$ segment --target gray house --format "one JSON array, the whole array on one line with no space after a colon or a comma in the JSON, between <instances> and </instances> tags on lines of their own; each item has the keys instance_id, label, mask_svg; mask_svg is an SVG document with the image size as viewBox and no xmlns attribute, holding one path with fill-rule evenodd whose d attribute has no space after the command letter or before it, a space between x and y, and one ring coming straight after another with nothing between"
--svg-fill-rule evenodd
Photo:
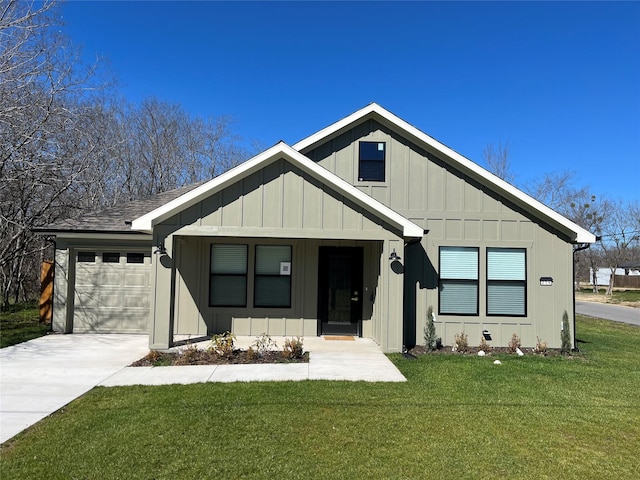
<instances>
[{"instance_id":1,"label":"gray house","mask_svg":"<svg viewBox=\"0 0 640 480\"><path fill-rule=\"evenodd\" d=\"M385 352L420 343L428 306L436 312L436 329L445 344L451 344L456 333L466 332L472 345L478 343L484 330L491 332L493 346L505 346L514 332L530 347L538 337L559 348L562 312L573 314L573 244L595 242L595 236L374 103L291 146L280 143L208 182L179 189L92 216L51 226L46 232L56 237L53 329L62 332L148 332L151 349L169 348L176 334L197 336L230 331L238 335L355 335L373 338Z\"/></svg>"}]
</instances>

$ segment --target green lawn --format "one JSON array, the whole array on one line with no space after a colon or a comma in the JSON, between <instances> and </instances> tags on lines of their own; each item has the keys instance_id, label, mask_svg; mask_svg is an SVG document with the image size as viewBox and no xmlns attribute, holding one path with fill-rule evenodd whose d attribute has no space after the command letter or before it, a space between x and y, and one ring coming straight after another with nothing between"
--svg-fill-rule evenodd
<instances>
[{"instance_id":1,"label":"green lawn","mask_svg":"<svg viewBox=\"0 0 640 480\"><path fill-rule=\"evenodd\" d=\"M0 461L1 479L50 478L106 479L111 478L172 478L357 479L496 478L537 479L541 478L566 479L640 478L640 328L581 317L577 322L580 356L552 358L501 356L502 366L493 365L494 357L425 355L415 362L396 354L391 357L408 379L405 384L378 384L318 381L238 384L202 384L182 386L97 388L3 446Z\"/></svg>"},{"instance_id":2,"label":"green lawn","mask_svg":"<svg viewBox=\"0 0 640 480\"><path fill-rule=\"evenodd\" d=\"M0 312L0 348L2 348L36 338L44 335L49 331L50 326L39 323L39 313L37 304L11 305L7 311Z\"/></svg>"}]
</instances>

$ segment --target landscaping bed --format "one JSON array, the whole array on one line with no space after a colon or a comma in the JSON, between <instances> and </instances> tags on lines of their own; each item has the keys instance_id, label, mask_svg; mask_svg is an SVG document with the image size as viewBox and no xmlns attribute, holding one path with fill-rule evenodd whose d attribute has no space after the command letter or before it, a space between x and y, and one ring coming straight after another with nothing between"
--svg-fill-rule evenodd
<instances>
[{"instance_id":1,"label":"landscaping bed","mask_svg":"<svg viewBox=\"0 0 640 480\"><path fill-rule=\"evenodd\" d=\"M303 353L300 357L289 358L284 356L283 351L271 351L258 355L254 352L247 350L235 350L230 356L222 356L214 352L206 350L186 350L182 352L166 352L152 351L146 356L130 365L134 367L163 366L198 365L254 364L283 363L305 363L309 361L309 356L308 352Z\"/></svg>"}]
</instances>

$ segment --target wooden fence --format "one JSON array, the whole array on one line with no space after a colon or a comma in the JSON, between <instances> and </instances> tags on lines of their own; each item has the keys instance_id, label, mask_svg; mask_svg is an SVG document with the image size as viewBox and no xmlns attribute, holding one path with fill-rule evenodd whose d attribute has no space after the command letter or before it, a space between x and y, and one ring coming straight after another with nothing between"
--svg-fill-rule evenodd
<instances>
[{"instance_id":1,"label":"wooden fence","mask_svg":"<svg viewBox=\"0 0 640 480\"><path fill-rule=\"evenodd\" d=\"M614 284L615 288L640 288L640 275L615 275Z\"/></svg>"}]
</instances>

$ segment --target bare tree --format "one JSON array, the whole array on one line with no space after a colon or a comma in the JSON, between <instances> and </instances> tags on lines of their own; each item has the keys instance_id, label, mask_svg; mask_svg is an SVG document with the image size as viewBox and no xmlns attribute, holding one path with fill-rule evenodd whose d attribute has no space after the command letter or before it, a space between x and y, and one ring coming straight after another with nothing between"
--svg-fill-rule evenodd
<instances>
[{"instance_id":1,"label":"bare tree","mask_svg":"<svg viewBox=\"0 0 640 480\"><path fill-rule=\"evenodd\" d=\"M483 158L489 171L507 182L513 184L515 180L515 175L512 170L509 155L510 148L508 144L501 144L501 143L496 146L492 144L488 144L483 151Z\"/></svg>"}]
</instances>

